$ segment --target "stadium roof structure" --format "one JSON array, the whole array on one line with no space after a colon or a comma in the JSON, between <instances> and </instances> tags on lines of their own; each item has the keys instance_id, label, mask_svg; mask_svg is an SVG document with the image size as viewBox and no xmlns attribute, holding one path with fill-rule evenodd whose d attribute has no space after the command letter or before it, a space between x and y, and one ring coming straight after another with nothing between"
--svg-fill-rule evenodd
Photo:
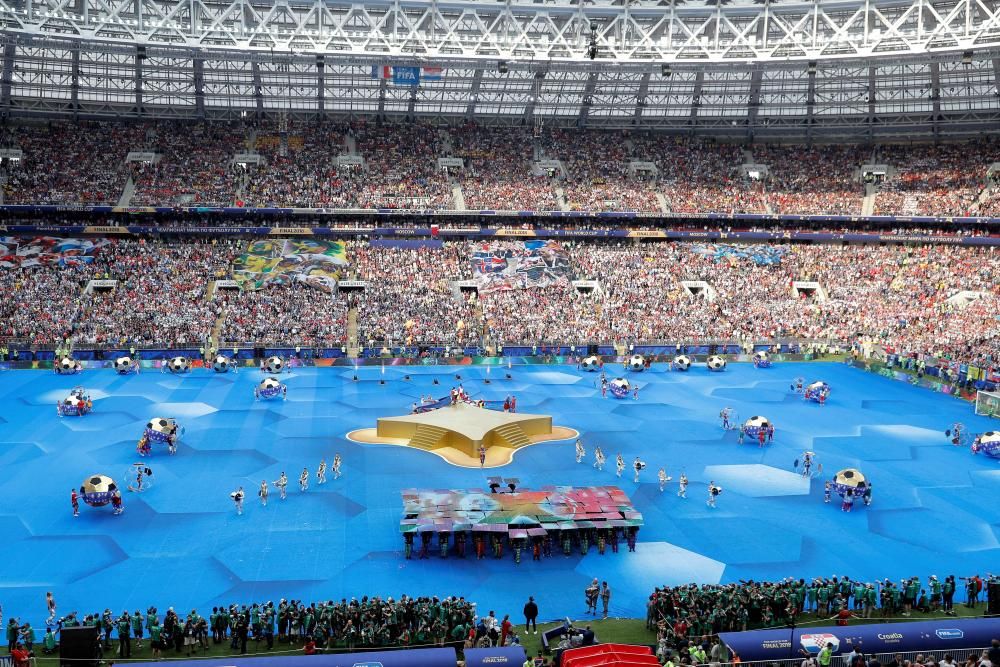
<instances>
[{"instance_id":1,"label":"stadium roof structure","mask_svg":"<svg viewBox=\"0 0 1000 667\"><path fill-rule=\"evenodd\" d=\"M483 123L643 128L722 135L939 136L970 134L997 128L1000 107L1000 0L558 0L507 2L481 0L0 0L0 37L4 55L0 106L15 113L180 117L240 117L248 114L434 116L456 122L472 117Z\"/></svg>"}]
</instances>

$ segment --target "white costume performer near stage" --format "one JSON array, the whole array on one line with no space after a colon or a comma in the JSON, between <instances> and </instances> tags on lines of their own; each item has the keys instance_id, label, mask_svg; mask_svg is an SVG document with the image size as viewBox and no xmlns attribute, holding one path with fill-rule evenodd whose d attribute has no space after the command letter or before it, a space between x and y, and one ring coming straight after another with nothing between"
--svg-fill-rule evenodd
<instances>
[{"instance_id":1,"label":"white costume performer near stage","mask_svg":"<svg viewBox=\"0 0 1000 667\"><path fill-rule=\"evenodd\" d=\"M625 466L624 460L621 454L619 453L616 458L616 462L617 476L621 477L624 470Z\"/></svg>"},{"instance_id":2,"label":"white costume performer near stage","mask_svg":"<svg viewBox=\"0 0 1000 667\"><path fill-rule=\"evenodd\" d=\"M575 444L576 460L577 464L582 462L586 454L584 446L581 439L578 438Z\"/></svg>"},{"instance_id":3,"label":"white costume performer near stage","mask_svg":"<svg viewBox=\"0 0 1000 667\"><path fill-rule=\"evenodd\" d=\"M236 491L231 494L231 498L233 499L236 509L238 515L242 515L243 509L244 492L242 487L239 487L237 491Z\"/></svg>"},{"instance_id":4,"label":"white costume performer near stage","mask_svg":"<svg viewBox=\"0 0 1000 667\"><path fill-rule=\"evenodd\" d=\"M684 473L682 473L679 479L679 486L678 497L685 498L686 500L686 494L688 483L688 479Z\"/></svg>"},{"instance_id":5,"label":"white costume performer near stage","mask_svg":"<svg viewBox=\"0 0 1000 667\"><path fill-rule=\"evenodd\" d=\"M262 480L259 488L258 495L260 499L262 506L267 507L267 499L269 491L269 488L266 480Z\"/></svg>"},{"instance_id":6,"label":"white costume performer near stage","mask_svg":"<svg viewBox=\"0 0 1000 667\"><path fill-rule=\"evenodd\" d=\"M286 499L287 495L288 478L283 470L277 481L275 481L275 486L279 487L280 499L282 500Z\"/></svg>"},{"instance_id":7,"label":"white costume performer near stage","mask_svg":"<svg viewBox=\"0 0 1000 667\"><path fill-rule=\"evenodd\" d=\"M322 484L326 483L326 475L327 465L324 458L322 459L317 470L316 477L317 475L317 483L321 485Z\"/></svg>"},{"instance_id":8,"label":"white costume performer near stage","mask_svg":"<svg viewBox=\"0 0 1000 667\"><path fill-rule=\"evenodd\" d=\"M303 492L308 490L309 473L307 468L304 467L299 479L300 492L301 491Z\"/></svg>"},{"instance_id":9,"label":"white costume performer near stage","mask_svg":"<svg viewBox=\"0 0 1000 667\"><path fill-rule=\"evenodd\" d=\"M665 484L673 478L667 475L664 468L660 468L658 472L659 489L662 493L664 490Z\"/></svg>"},{"instance_id":10,"label":"white costume performer near stage","mask_svg":"<svg viewBox=\"0 0 1000 667\"><path fill-rule=\"evenodd\" d=\"M606 462L606 458L600 446L597 446L594 451L595 461L593 467L599 470L603 471Z\"/></svg>"},{"instance_id":11,"label":"white costume performer near stage","mask_svg":"<svg viewBox=\"0 0 1000 667\"><path fill-rule=\"evenodd\" d=\"M333 463L334 479L338 479L341 475L341 469L342 461L341 457L338 452L335 456Z\"/></svg>"}]
</instances>

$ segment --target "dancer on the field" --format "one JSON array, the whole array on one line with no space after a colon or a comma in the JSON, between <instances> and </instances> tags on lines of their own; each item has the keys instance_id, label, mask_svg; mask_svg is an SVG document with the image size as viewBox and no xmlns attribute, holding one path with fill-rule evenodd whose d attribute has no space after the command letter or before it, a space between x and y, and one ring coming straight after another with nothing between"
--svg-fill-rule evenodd
<instances>
[{"instance_id":1,"label":"dancer on the field","mask_svg":"<svg viewBox=\"0 0 1000 667\"><path fill-rule=\"evenodd\" d=\"M116 489L113 493L111 500L114 515L120 515L123 513L124 509L122 498L120 492Z\"/></svg>"},{"instance_id":2,"label":"dancer on the field","mask_svg":"<svg viewBox=\"0 0 1000 667\"><path fill-rule=\"evenodd\" d=\"M595 461L593 467L599 470L603 471L606 462L606 458L600 446L596 446L594 451Z\"/></svg>"},{"instance_id":3,"label":"dancer on the field","mask_svg":"<svg viewBox=\"0 0 1000 667\"><path fill-rule=\"evenodd\" d=\"M275 481L275 486L277 486L279 490L279 496L281 500L285 500L287 496L287 491L288 479L284 471L282 471L279 477L279 479Z\"/></svg>"},{"instance_id":4,"label":"dancer on the field","mask_svg":"<svg viewBox=\"0 0 1000 667\"><path fill-rule=\"evenodd\" d=\"M637 483L639 482L640 472L645 467L645 463L640 460L639 457L636 457L633 463L634 475L634 482Z\"/></svg>"},{"instance_id":5,"label":"dancer on the field","mask_svg":"<svg viewBox=\"0 0 1000 667\"><path fill-rule=\"evenodd\" d=\"M335 456L333 463L334 479L338 479L341 475L341 469L342 461L341 457L338 452Z\"/></svg>"},{"instance_id":6,"label":"dancer on the field","mask_svg":"<svg viewBox=\"0 0 1000 667\"><path fill-rule=\"evenodd\" d=\"M721 488L714 486L714 481L710 481L708 489L708 498L706 502L707 506L712 508L716 508L716 500L717 496L721 493Z\"/></svg>"},{"instance_id":7,"label":"dancer on the field","mask_svg":"<svg viewBox=\"0 0 1000 667\"><path fill-rule=\"evenodd\" d=\"M688 485L688 479L685 473L682 472L679 478L679 486L678 497L686 499L686 493Z\"/></svg>"},{"instance_id":8,"label":"dancer on the field","mask_svg":"<svg viewBox=\"0 0 1000 667\"><path fill-rule=\"evenodd\" d=\"M261 502L262 506L266 507L269 493L269 488L268 484L266 480L262 480L258 491L258 495Z\"/></svg>"},{"instance_id":9,"label":"dancer on the field","mask_svg":"<svg viewBox=\"0 0 1000 667\"><path fill-rule=\"evenodd\" d=\"M830 481L826 481L824 487L824 503L831 503L831 495L832 485Z\"/></svg>"},{"instance_id":10,"label":"dancer on the field","mask_svg":"<svg viewBox=\"0 0 1000 667\"><path fill-rule=\"evenodd\" d=\"M727 406L721 410L719 415L722 422L722 426L724 430L730 430L730 424L729 420L730 416L730 410Z\"/></svg>"},{"instance_id":11,"label":"dancer on the field","mask_svg":"<svg viewBox=\"0 0 1000 667\"><path fill-rule=\"evenodd\" d=\"M480 468L484 468L486 457L486 448L484 444L480 444L478 452L479 454Z\"/></svg>"},{"instance_id":12,"label":"dancer on the field","mask_svg":"<svg viewBox=\"0 0 1000 667\"><path fill-rule=\"evenodd\" d=\"M582 462L584 458L586 453L582 440L578 438L575 443L576 461L578 464Z\"/></svg>"},{"instance_id":13,"label":"dancer on the field","mask_svg":"<svg viewBox=\"0 0 1000 667\"><path fill-rule=\"evenodd\" d=\"M326 483L326 475L327 465L325 459L321 459L316 475L317 477L317 483L321 485Z\"/></svg>"},{"instance_id":14,"label":"dancer on the field","mask_svg":"<svg viewBox=\"0 0 1000 667\"><path fill-rule=\"evenodd\" d=\"M663 493L666 483L673 479L667 475L665 469L661 467L658 472L659 491Z\"/></svg>"},{"instance_id":15,"label":"dancer on the field","mask_svg":"<svg viewBox=\"0 0 1000 667\"><path fill-rule=\"evenodd\" d=\"M616 475L620 478L625 468L624 460L621 454L622 453L618 453L616 457Z\"/></svg>"},{"instance_id":16,"label":"dancer on the field","mask_svg":"<svg viewBox=\"0 0 1000 667\"><path fill-rule=\"evenodd\" d=\"M240 486L231 496L234 502L236 509L237 515L242 515L243 511L243 502L245 494L242 486Z\"/></svg>"},{"instance_id":17,"label":"dancer on the field","mask_svg":"<svg viewBox=\"0 0 1000 667\"><path fill-rule=\"evenodd\" d=\"M79 497L77 493L76 489L71 489L71 504L73 511L73 516L78 518L79 514Z\"/></svg>"},{"instance_id":18,"label":"dancer on the field","mask_svg":"<svg viewBox=\"0 0 1000 667\"><path fill-rule=\"evenodd\" d=\"M300 474L299 481L300 491L304 492L308 490L309 473L307 468L305 466Z\"/></svg>"},{"instance_id":19,"label":"dancer on the field","mask_svg":"<svg viewBox=\"0 0 1000 667\"><path fill-rule=\"evenodd\" d=\"M812 452L805 452L803 455L803 459L802 463L803 469L802 475L808 477L810 476L810 474L812 463Z\"/></svg>"}]
</instances>

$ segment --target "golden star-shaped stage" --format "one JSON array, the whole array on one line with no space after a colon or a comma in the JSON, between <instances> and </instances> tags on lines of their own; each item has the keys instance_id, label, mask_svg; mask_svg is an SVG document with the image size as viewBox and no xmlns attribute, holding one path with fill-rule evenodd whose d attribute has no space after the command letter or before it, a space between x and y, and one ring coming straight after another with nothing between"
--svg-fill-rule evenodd
<instances>
[{"instance_id":1,"label":"golden star-shaped stage","mask_svg":"<svg viewBox=\"0 0 1000 667\"><path fill-rule=\"evenodd\" d=\"M578 433L572 429L552 425L551 416L545 415L513 413L491 410L463 403L430 411L403 416L379 418L375 429L360 429L347 434L350 440L361 443L402 445L431 452L458 466L467 467L480 467L479 452L481 444L486 450L486 461L483 467L497 467L511 462L515 451L523 447L542 442L561 440L577 437Z\"/></svg>"}]
</instances>

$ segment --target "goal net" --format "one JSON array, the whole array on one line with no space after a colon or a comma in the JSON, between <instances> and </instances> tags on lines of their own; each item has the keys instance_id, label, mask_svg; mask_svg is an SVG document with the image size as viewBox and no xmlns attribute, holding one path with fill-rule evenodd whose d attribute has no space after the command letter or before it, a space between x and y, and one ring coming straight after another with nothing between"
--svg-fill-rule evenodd
<instances>
[{"instance_id":1,"label":"goal net","mask_svg":"<svg viewBox=\"0 0 1000 667\"><path fill-rule=\"evenodd\" d=\"M977 391L975 410L975 414L993 417L1000 417L1000 392Z\"/></svg>"}]
</instances>

